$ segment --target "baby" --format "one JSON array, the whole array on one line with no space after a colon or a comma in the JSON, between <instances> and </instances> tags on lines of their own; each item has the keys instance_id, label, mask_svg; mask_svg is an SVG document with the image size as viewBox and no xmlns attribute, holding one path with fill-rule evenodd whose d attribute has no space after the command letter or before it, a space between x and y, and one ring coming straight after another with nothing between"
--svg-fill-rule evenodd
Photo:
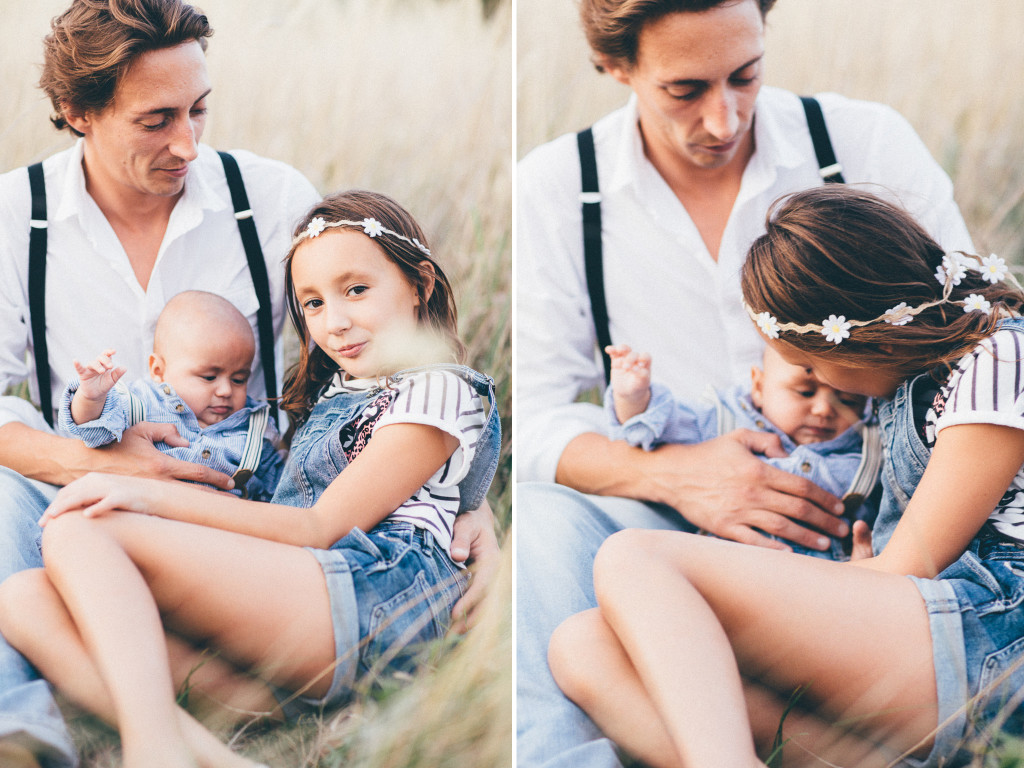
<instances>
[{"instance_id":1,"label":"baby","mask_svg":"<svg viewBox=\"0 0 1024 768\"><path fill-rule=\"evenodd\" d=\"M876 484L881 458L877 427L864 425L867 397L839 391L822 383L806 368L789 364L775 351L766 347L761 368L752 367L750 386L739 386L726 392L710 391L707 403L687 403L676 400L665 386L651 383L651 356L637 353L624 344L606 348L612 362L611 382L604 399L610 422L609 437L649 450L662 443L696 443L715 438L738 427L778 434L788 455L782 458L763 457L765 461L781 469L806 478L846 501L847 520L864 519L870 524L875 512L873 503L864 504ZM821 552L794 547L802 552L832 559L846 559L841 544L834 541L830 550Z\"/></svg>"},{"instance_id":2,"label":"baby","mask_svg":"<svg viewBox=\"0 0 1024 768\"><path fill-rule=\"evenodd\" d=\"M162 442L156 446L174 457L206 465L235 477L235 493L258 500L270 500L278 481L283 462L266 433L270 406L256 402L246 394L255 350L255 339L248 321L228 300L204 291L186 291L170 299L156 323L153 351L149 358L149 379L139 379L127 386L117 383L127 370L113 365L114 350L107 350L87 366L74 361L78 378L70 382L63 394L57 426L66 435L81 439L90 448L120 440L125 429L140 421L174 424L180 436L188 440L188 447L173 447Z\"/></svg>"}]
</instances>

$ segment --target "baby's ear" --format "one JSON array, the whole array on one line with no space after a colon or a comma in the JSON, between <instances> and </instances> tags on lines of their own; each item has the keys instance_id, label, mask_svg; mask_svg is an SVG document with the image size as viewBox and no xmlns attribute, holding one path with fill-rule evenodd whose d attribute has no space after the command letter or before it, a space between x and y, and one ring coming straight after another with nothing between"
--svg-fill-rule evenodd
<instances>
[{"instance_id":1,"label":"baby's ear","mask_svg":"<svg viewBox=\"0 0 1024 768\"><path fill-rule=\"evenodd\" d=\"M764 374L762 370L756 366L752 366L751 371L751 400L754 406L759 410L762 408L763 396L763 380Z\"/></svg>"},{"instance_id":2,"label":"baby's ear","mask_svg":"<svg viewBox=\"0 0 1024 768\"><path fill-rule=\"evenodd\" d=\"M165 364L161 356L153 352L149 357L148 364L151 379L162 383L165 369Z\"/></svg>"}]
</instances>

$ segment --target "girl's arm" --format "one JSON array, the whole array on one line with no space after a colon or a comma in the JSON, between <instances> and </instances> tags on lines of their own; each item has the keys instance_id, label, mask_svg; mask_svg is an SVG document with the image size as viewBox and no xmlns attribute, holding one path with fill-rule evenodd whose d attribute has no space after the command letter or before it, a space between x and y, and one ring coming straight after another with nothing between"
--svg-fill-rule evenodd
<instances>
[{"instance_id":1,"label":"girl's arm","mask_svg":"<svg viewBox=\"0 0 1024 768\"><path fill-rule=\"evenodd\" d=\"M458 446L457 438L435 427L401 422L379 428L353 462L329 486L311 509L249 501L187 485L108 475L91 474L62 489L40 523L68 511L81 510L88 516L111 511L132 511L227 530L299 546L327 548L356 526L367 531L409 499L444 463Z\"/></svg>"},{"instance_id":2,"label":"girl's arm","mask_svg":"<svg viewBox=\"0 0 1024 768\"><path fill-rule=\"evenodd\" d=\"M963 424L948 427L939 432L932 454L922 478L883 552L876 558L856 561L856 564L891 572L933 578L961 556L995 507L1024 463L1024 429L991 424Z\"/></svg>"}]
</instances>

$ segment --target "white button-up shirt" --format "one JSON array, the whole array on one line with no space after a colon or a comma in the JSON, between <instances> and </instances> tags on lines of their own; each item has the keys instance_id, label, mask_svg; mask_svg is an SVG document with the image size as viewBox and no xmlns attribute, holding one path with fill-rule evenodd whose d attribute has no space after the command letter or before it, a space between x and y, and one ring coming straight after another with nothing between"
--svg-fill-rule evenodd
<instances>
[{"instance_id":1,"label":"white button-up shirt","mask_svg":"<svg viewBox=\"0 0 1024 768\"><path fill-rule=\"evenodd\" d=\"M766 213L777 197L822 183L804 113L796 94L764 86L758 95L754 124L755 146L722 238L717 261L712 258L685 208L644 154L634 99L593 126L602 204L604 280L611 339L653 354L653 378L669 386L677 398L696 399L708 384L722 388L747 380L752 364L760 364L763 343L740 303L739 272L751 242L763 233ZM568 442L584 432L604 432L601 407L575 401L581 392L604 384L603 368L595 355L595 334L583 265L579 158L574 134L565 135L532 151L518 167L516 458L518 479L553 481L559 459ZM972 250L971 240L952 195L952 184L905 119L885 106L824 93L818 96L845 180L899 200L946 249Z\"/></svg>"},{"instance_id":2,"label":"white button-up shirt","mask_svg":"<svg viewBox=\"0 0 1024 768\"><path fill-rule=\"evenodd\" d=\"M74 376L72 359L89 361L105 348L115 348L117 364L127 367L129 380L146 376L156 319L169 298L187 289L207 290L229 299L249 319L255 333L258 306L221 161L213 149L201 146L169 221L148 286L143 290L115 233L86 188L82 162L84 142L80 139L73 147L44 160L48 221L46 300L47 338L55 408L65 383ZM0 176L0 393L28 378L33 399L38 402L29 318L27 280L31 202L27 171L21 168ZM296 222L319 197L307 179L289 165L235 150L268 270L275 333L279 335L285 314L283 263ZM37 412L18 397L0 397L0 425L17 420L37 428L47 428ZM249 394L257 398L265 397L262 367L257 346ZM282 372L281 341L276 345L276 371Z\"/></svg>"}]
</instances>

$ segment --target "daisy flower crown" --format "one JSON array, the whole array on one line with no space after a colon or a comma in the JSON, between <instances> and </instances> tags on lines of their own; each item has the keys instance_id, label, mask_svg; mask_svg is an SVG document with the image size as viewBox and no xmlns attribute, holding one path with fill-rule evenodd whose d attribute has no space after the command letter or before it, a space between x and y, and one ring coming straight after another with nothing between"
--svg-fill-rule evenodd
<instances>
[{"instance_id":1,"label":"daisy flower crown","mask_svg":"<svg viewBox=\"0 0 1024 768\"><path fill-rule=\"evenodd\" d=\"M316 215L308 224L292 241L292 248L304 240L317 237L328 228L349 227L359 229L371 238L386 235L399 239L415 247L427 256L431 256L431 251L416 238L410 238L390 229L386 228L377 220L373 218L365 218L359 221L347 220L341 220L329 222L322 217Z\"/></svg>"},{"instance_id":2,"label":"daisy flower crown","mask_svg":"<svg viewBox=\"0 0 1024 768\"><path fill-rule=\"evenodd\" d=\"M770 339L778 339L781 331L787 331L801 334L815 332L820 333L830 342L837 345L849 337L851 328L883 322L896 326L908 325L919 314L929 308L947 303L962 305L965 312L976 311L986 313L991 312L991 303L980 294L973 293L961 300L949 299L953 287L959 285L970 269L980 273L982 278L993 285L1007 278L1020 288L1020 283L1010 274L1005 261L994 254L984 258L960 253L945 254L935 273L936 280L943 286L942 295L939 299L911 307L904 302L899 303L879 316L868 320L849 320L843 315L832 314L820 324L800 324L789 322L780 322L767 311L757 313L744 300L743 305L748 314L765 336Z\"/></svg>"}]
</instances>

